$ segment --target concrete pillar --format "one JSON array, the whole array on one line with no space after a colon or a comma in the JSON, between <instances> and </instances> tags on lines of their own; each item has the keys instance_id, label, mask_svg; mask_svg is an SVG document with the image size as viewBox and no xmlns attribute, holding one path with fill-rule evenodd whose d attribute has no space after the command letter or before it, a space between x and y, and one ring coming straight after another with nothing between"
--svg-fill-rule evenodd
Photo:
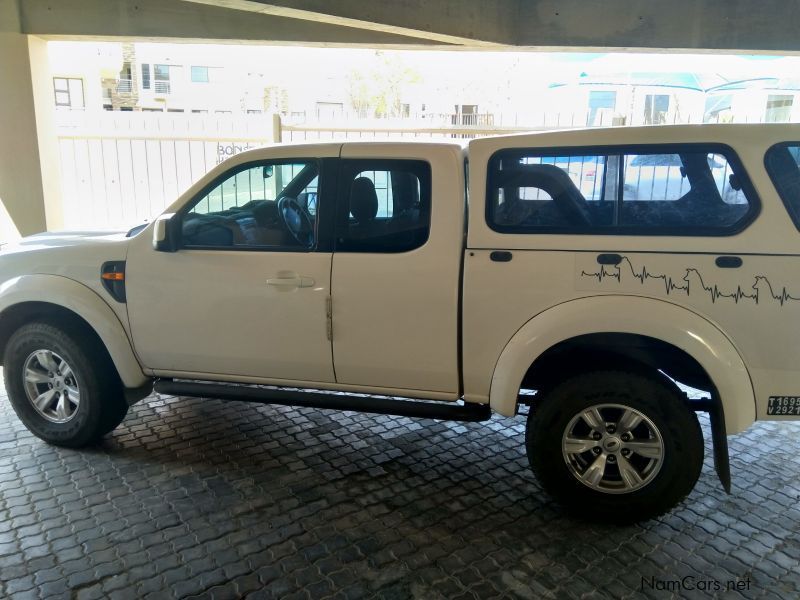
<instances>
[{"instance_id":1,"label":"concrete pillar","mask_svg":"<svg viewBox=\"0 0 800 600\"><path fill-rule=\"evenodd\" d=\"M282 143L282 126L281 115L278 113L272 113L272 143Z\"/></svg>"},{"instance_id":2,"label":"concrete pillar","mask_svg":"<svg viewBox=\"0 0 800 600\"><path fill-rule=\"evenodd\" d=\"M63 227L63 218L59 161L54 119L54 96L52 79L49 70L46 42L42 39L20 33L19 7L17 0L0 0L0 205L0 242L12 241L17 237Z\"/></svg>"}]
</instances>

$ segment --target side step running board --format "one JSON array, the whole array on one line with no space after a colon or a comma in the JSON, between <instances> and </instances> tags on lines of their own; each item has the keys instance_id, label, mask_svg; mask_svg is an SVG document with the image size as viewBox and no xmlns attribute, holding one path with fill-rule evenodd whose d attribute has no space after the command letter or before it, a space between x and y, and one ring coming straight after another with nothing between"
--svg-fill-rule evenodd
<instances>
[{"instance_id":1,"label":"side step running board","mask_svg":"<svg viewBox=\"0 0 800 600\"><path fill-rule=\"evenodd\" d=\"M310 392L241 385L202 383L191 381L157 380L154 387L156 392L169 395L208 398L316 408L443 420L476 422L491 419L491 409L485 404L416 401L346 395L338 393Z\"/></svg>"}]
</instances>

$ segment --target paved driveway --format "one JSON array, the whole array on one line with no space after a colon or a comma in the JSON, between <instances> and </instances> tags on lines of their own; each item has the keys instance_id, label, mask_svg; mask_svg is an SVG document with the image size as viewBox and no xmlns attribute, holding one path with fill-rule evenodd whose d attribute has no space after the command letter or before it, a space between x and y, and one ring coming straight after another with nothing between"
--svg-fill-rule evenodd
<instances>
[{"instance_id":1,"label":"paved driveway","mask_svg":"<svg viewBox=\"0 0 800 600\"><path fill-rule=\"evenodd\" d=\"M660 520L625 528L589 525L569 519L542 491L530 472L523 450L524 419L495 419L485 424L456 424L219 401L152 397L133 407L125 422L99 446L81 451L52 448L30 435L20 424L4 397L0 397L0 598L239 598L468 598L737 597L797 599L800 595L800 424L763 423L731 439L733 495L724 494L708 459L697 488L682 507ZM717 591L738 579L740 592Z\"/></svg>"}]
</instances>

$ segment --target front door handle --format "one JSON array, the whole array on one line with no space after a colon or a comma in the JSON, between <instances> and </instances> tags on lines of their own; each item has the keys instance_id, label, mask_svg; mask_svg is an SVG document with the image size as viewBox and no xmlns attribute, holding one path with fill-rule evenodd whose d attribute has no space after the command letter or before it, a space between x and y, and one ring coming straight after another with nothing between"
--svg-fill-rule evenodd
<instances>
[{"instance_id":1,"label":"front door handle","mask_svg":"<svg viewBox=\"0 0 800 600\"><path fill-rule=\"evenodd\" d=\"M315 283L314 278L301 276L293 272L279 272L277 277L267 279L267 285L285 289L312 287Z\"/></svg>"}]
</instances>

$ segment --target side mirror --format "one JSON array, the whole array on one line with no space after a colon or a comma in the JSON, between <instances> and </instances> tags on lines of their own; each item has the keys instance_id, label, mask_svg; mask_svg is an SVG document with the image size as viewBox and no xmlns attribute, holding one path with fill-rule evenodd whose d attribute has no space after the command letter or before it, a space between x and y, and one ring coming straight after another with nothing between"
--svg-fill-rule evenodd
<instances>
[{"instance_id":1,"label":"side mirror","mask_svg":"<svg viewBox=\"0 0 800 600\"><path fill-rule=\"evenodd\" d=\"M266 165L268 166L264 166L262 171L263 179L267 179L272 177L274 172L274 166L272 165Z\"/></svg>"},{"instance_id":2,"label":"side mirror","mask_svg":"<svg viewBox=\"0 0 800 600\"><path fill-rule=\"evenodd\" d=\"M180 221L174 213L160 215L154 222L153 235L153 246L155 250L166 252L175 252L178 248L178 235L176 229Z\"/></svg>"}]
</instances>

